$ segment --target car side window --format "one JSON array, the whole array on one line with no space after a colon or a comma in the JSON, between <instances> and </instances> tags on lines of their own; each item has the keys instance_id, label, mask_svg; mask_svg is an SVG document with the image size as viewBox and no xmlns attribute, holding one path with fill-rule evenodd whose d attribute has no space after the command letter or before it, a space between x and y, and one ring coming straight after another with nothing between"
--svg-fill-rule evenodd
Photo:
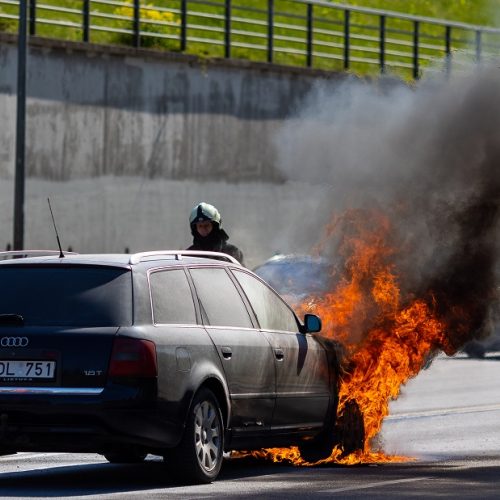
<instances>
[{"instance_id":1,"label":"car side window","mask_svg":"<svg viewBox=\"0 0 500 500\"><path fill-rule=\"evenodd\" d=\"M192 294L185 272L181 269L157 271L150 273L150 283L153 312L153 320L155 324L196 324L196 314Z\"/></svg>"},{"instance_id":2,"label":"car side window","mask_svg":"<svg viewBox=\"0 0 500 500\"><path fill-rule=\"evenodd\" d=\"M296 317L292 311L274 291L250 274L236 270L231 270L239 282L252 306L262 329L297 332L298 328Z\"/></svg>"},{"instance_id":3,"label":"car side window","mask_svg":"<svg viewBox=\"0 0 500 500\"><path fill-rule=\"evenodd\" d=\"M231 279L223 268L191 268L190 271L202 307L206 314L210 325L215 326L223 326L253 328L249 314L239 293Z\"/></svg>"}]
</instances>

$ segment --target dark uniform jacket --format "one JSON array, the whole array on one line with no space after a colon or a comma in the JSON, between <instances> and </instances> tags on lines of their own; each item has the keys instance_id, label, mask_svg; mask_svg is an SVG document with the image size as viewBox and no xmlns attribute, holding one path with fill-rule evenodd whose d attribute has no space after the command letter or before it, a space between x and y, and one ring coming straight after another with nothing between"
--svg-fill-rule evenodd
<instances>
[{"instance_id":1,"label":"dark uniform jacket","mask_svg":"<svg viewBox=\"0 0 500 500\"><path fill-rule=\"evenodd\" d=\"M208 236L202 237L194 230L194 235L193 244L186 250L194 250L220 252L225 253L235 258L242 265L244 265L244 259L241 250L237 247L227 242L229 237L223 229L214 228Z\"/></svg>"}]
</instances>

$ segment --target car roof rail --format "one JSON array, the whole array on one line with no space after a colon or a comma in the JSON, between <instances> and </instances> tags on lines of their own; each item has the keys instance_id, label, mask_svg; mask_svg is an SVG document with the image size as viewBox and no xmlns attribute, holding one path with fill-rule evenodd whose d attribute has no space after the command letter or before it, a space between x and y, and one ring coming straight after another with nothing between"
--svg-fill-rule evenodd
<instances>
[{"instance_id":1,"label":"car roof rail","mask_svg":"<svg viewBox=\"0 0 500 500\"><path fill-rule=\"evenodd\" d=\"M176 260L181 260L183 256L196 257L203 257L215 259L223 259L234 264L241 265L235 258L225 253L218 252L191 250L165 250L163 251L155 251L141 252L133 254L130 257L129 264L136 264L149 257L174 256Z\"/></svg>"},{"instance_id":2,"label":"car roof rail","mask_svg":"<svg viewBox=\"0 0 500 500\"><path fill-rule=\"evenodd\" d=\"M11 258L24 258L29 257L44 256L59 255L62 253L58 250L37 250L20 250L0 251L0 260L5 260ZM67 251L65 252L61 252L65 255L77 255L77 252Z\"/></svg>"}]
</instances>

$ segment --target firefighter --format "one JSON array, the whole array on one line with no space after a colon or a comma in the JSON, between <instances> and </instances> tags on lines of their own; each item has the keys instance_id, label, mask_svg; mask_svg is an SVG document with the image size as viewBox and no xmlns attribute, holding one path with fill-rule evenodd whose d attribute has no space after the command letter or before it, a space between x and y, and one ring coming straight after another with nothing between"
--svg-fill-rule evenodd
<instances>
[{"instance_id":1,"label":"firefighter","mask_svg":"<svg viewBox=\"0 0 500 500\"><path fill-rule=\"evenodd\" d=\"M221 217L219 211L213 205L203 202L193 207L189 218L191 230L193 237L193 244L186 250L195 250L219 252L225 253L233 257L243 265L243 255L239 248L227 242L229 238L228 234L221 227Z\"/></svg>"}]
</instances>

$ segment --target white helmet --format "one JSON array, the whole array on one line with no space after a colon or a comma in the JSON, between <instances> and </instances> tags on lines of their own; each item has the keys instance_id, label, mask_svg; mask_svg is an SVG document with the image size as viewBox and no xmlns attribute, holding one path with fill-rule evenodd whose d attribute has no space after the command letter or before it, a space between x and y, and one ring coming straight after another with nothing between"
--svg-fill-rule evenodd
<instances>
[{"instance_id":1,"label":"white helmet","mask_svg":"<svg viewBox=\"0 0 500 500\"><path fill-rule=\"evenodd\" d=\"M221 222L221 217L219 212L213 205L203 202L197 205L192 209L189 220L191 225L196 224L194 223L208 220L214 222L220 226Z\"/></svg>"}]
</instances>

